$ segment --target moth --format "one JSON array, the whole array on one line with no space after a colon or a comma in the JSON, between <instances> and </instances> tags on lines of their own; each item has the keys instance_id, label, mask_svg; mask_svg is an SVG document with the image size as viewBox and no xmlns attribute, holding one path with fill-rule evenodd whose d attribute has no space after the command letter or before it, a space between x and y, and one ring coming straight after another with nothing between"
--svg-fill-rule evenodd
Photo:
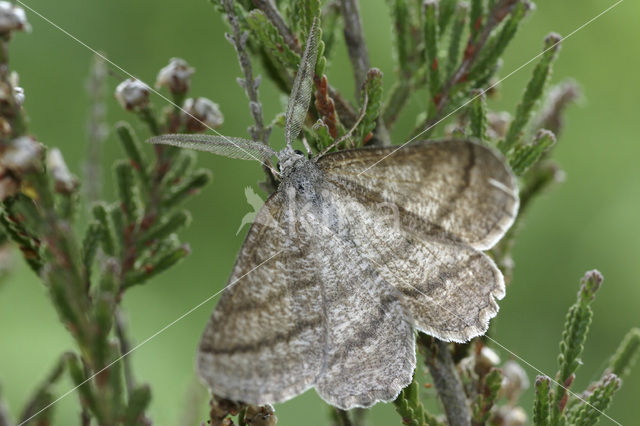
<instances>
[{"instance_id":1,"label":"moth","mask_svg":"<svg viewBox=\"0 0 640 426\"><path fill-rule=\"evenodd\" d=\"M266 161L275 156L279 161L280 184L258 213L240 251L227 286L204 331L197 353L197 373L216 396L258 405L285 401L313 387L325 401L339 408L369 407L378 401L392 401L411 380L416 363L414 335L416 329L446 341L464 342L485 332L505 292L503 276L490 257L483 253L497 242L513 223L519 205L516 179L501 156L492 149L467 139L416 142L395 152L393 147L353 149L309 157L291 147L299 134L310 102L319 35L313 22L286 112L286 147L280 152L250 140L208 135L167 135L153 138L151 142L196 149L236 158Z\"/></svg>"}]
</instances>

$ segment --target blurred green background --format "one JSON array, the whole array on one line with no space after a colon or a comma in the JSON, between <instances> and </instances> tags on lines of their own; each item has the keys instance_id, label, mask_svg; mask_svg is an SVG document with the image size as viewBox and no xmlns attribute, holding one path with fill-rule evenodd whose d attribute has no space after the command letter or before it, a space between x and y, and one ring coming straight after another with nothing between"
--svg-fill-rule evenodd
<instances>
[{"instance_id":1,"label":"blurred green background","mask_svg":"<svg viewBox=\"0 0 640 426\"><path fill-rule=\"evenodd\" d=\"M629 328L640 325L640 181L638 123L640 108L639 2L627 1L565 41L553 77L554 82L573 76L586 92L582 103L569 109L566 129L555 155L567 175L566 182L539 198L530 211L515 248L516 274L493 324L493 337L547 375L555 375L558 343L565 312L574 299L583 271L598 267L606 278L594 306L595 316L575 389L582 389L594 376ZM158 70L173 56L182 57L197 69L191 93L208 97L219 103L226 119L222 132L243 137L250 122L246 98L234 79L240 74L234 51L222 36L226 26L207 1L93 0L29 0L27 4L151 85ZM242 216L251 210L244 197L244 189L262 179L260 167L253 163L200 155L200 164L213 170L214 182L189 204L195 220L182 236L194 250L188 259L164 275L127 293L125 301L134 342L140 342L224 286L244 234L236 235ZM61 148L71 169L79 175L86 150L86 122L89 105L85 87L92 52L28 11L33 33L16 35L11 44L11 66L19 72L25 92L31 130L43 143ZM13 273L0 284L0 384L14 416L60 354L74 345L59 322L41 283L17 256ZM195 388L194 355L201 331L216 302L211 301L136 351L132 358L138 380L151 383L153 394L151 414L156 425L180 425L189 390ZM609 6L613 0L540 0L507 52L501 75L505 75L540 52L544 35L553 30L565 36ZM385 72L385 86L390 88L394 79L389 18L384 0L360 1L372 65ZM328 424L328 409L312 390L276 408L281 425ZM608 414L622 424L639 424L640 369L636 369L623 385ZM491 108L513 111L532 70L531 64L504 82ZM329 69L330 81L350 96L353 82L345 50L341 45ZM401 143L413 125L415 114L425 108L420 95L414 96L394 132L395 143ZM104 147L105 193L113 198L111 164L123 154L112 133ZM56 405L55 425L77 424L77 394L72 394ZM268 82L260 88L267 121L280 111L282 98ZM400 424L391 406L377 405L370 419L377 425ZM146 130L109 97L109 123L122 119L130 120L146 136ZM530 409L533 395L530 390L524 397L523 406ZM60 395L72 386L68 380L57 386ZM110 91L118 82L118 78L109 78ZM153 97L155 107L163 106L163 100ZM526 367L532 381L538 372ZM281 144L277 131L271 141ZM504 361L510 355L499 350Z\"/></svg>"}]
</instances>

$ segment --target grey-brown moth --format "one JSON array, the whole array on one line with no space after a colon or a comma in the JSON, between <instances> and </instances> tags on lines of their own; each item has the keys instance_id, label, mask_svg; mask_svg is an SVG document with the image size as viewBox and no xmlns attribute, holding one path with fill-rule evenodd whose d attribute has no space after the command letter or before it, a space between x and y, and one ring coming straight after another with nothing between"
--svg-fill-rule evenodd
<instances>
[{"instance_id":1,"label":"grey-brown moth","mask_svg":"<svg viewBox=\"0 0 640 426\"><path fill-rule=\"evenodd\" d=\"M394 148L364 148L320 155L310 159L291 147L298 136L309 106L318 45L317 21L313 23L286 113L286 147L277 153L263 144L242 139L208 135L164 135L151 141L202 150L236 158L266 161L275 155L279 159L281 183L258 213L237 258L228 284L203 333L197 356L197 372L216 396L258 405L285 401L313 387L326 402L343 409L369 406L379 401L391 401L411 380L416 364L414 334L417 329L443 340L462 342L484 333L498 310L496 300L505 296L504 277L489 256L482 253L496 243L512 224L518 209L517 181L501 156L484 145L461 139L416 143L394 152Z\"/></svg>"}]
</instances>

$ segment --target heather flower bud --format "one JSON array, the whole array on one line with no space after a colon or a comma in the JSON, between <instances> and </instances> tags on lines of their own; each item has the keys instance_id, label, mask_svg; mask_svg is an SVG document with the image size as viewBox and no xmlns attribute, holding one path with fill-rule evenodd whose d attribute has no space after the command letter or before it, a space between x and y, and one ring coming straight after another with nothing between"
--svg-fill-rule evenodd
<instances>
[{"instance_id":1,"label":"heather flower bud","mask_svg":"<svg viewBox=\"0 0 640 426\"><path fill-rule=\"evenodd\" d=\"M16 30L23 31L30 31L30 26L26 19L26 15L23 9L7 1L0 1L0 34L6 34Z\"/></svg>"},{"instance_id":2,"label":"heather flower bud","mask_svg":"<svg viewBox=\"0 0 640 426\"><path fill-rule=\"evenodd\" d=\"M502 367L503 373L503 378L501 388L501 392L506 398L512 402L515 402L530 385L528 377L524 369L516 362L512 360L508 360Z\"/></svg>"},{"instance_id":3,"label":"heather flower bud","mask_svg":"<svg viewBox=\"0 0 640 426\"><path fill-rule=\"evenodd\" d=\"M486 346L483 346L479 353L477 354L476 359L475 370L479 375L483 376L487 374L492 368L497 366L500 362L500 358L497 353L493 350Z\"/></svg>"},{"instance_id":4,"label":"heather flower bud","mask_svg":"<svg viewBox=\"0 0 640 426\"><path fill-rule=\"evenodd\" d=\"M18 72L12 71L9 76L9 83L12 90L12 94L16 104L20 107L23 105L25 99L24 90L22 87L19 87L19 77ZM6 93L3 93L3 100L6 100Z\"/></svg>"},{"instance_id":5,"label":"heather flower bud","mask_svg":"<svg viewBox=\"0 0 640 426\"><path fill-rule=\"evenodd\" d=\"M118 85L115 92L115 96L118 102L127 110L138 110L146 108L149 104L150 89L146 84L136 79L131 78L124 81Z\"/></svg>"},{"instance_id":6,"label":"heather flower bud","mask_svg":"<svg viewBox=\"0 0 640 426\"><path fill-rule=\"evenodd\" d=\"M509 125L512 119L511 115L507 112L489 112L487 115L489 128L488 129L488 136L493 139L503 139L506 135Z\"/></svg>"},{"instance_id":7,"label":"heather flower bud","mask_svg":"<svg viewBox=\"0 0 640 426\"><path fill-rule=\"evenodd\" d=\"M190 67L184 59L176 58L172 58L167 66L166 66L159 71L155 84L157 88L166 87L174 94L185 94L189 89L191 81L191 77L195 71L194 68Z\"/></svg>"},{"instance_id":8,"label":"heather flower bud","mask_svg":"<svg viewBox=\"0 0 640 426\"><path fill-rule=\"evenodd\" d=\"M190 98L185 101L182 114L183 121L185 122L187 130L191 132L200 132L204 131L208 128L216 128L222 125L224 119L218 105L210 100L209 99L200 97L201 98Z\"/></svg>"},{"instance_id":9,"label":"heather flower bud","mask_svg":"<svg viewBox=\"0 0 640 426\"><path fill-rule=\"evenodd\" d=\"M270 405L260 406L255 406L251 405L246 409L245 419L247 424L258 426L275 426L277 423L277 418L274 413L274 409Z\"/></svg>"},{"instance_id":10,"label":"heather flower bud","mask_svg":"<svg viewBox=\"0 0 640 426\"><path fill-rule=\"evenodd\" d=\"M493 423L502 425L503 426L525 426L527 423L527 416L524 410L520 407L500 406L495 415Z\"/></svg>"},{"instance_id":11,"label":"heather flower bud","mask_svg":"<svg viewBox=\"0 0 640 426\"><path fill-rule=\"evenodd\" d=\"M78 184L76 179L69 170L59 149L53 148L48 151L46 160L47 168L53 179L55 186L55 191L66 194L73 192L76 188Z\"/></svg>"},{"instance_id":12,"label":"heather flower bud","mask_svg":"<svg viewBox=\"0 0 640 426\"><path fill-rule=\"evenodd\" d=\"M0 167L10 170L15 174L21 174L39 169L42 150L42 145L30 137L26 136L22 136L12 141L0 158Z\"/></svg>"},{"instance_id":13,"label":"heather flower bud","mask_svg":"<svg viewBox=\"0 0 640 426\"><path fill-rule=\"evenodd\" d=\"M21 87L17 87L17 86L13 88L13 93L16 104L21 107L23 105L25 98L24 89Z\"/></svg>"}]
</instances>

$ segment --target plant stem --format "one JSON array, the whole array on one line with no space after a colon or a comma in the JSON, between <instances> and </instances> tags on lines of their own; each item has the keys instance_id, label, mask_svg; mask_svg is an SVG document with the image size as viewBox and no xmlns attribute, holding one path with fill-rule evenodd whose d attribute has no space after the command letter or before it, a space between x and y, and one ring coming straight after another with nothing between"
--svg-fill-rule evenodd
<instances>
[{"instance_id":1,"label":"plant stem","mask_svg":"<svg viewBox=\"0 0 640 426\"><path fill-rule=\"evenodd\" d=\"M332 407L332 411L333 417L337 426L352 426L352 423L349 417L349 412L335 407Z\"/></svg>"},{"instance_id":2,"label":"plant stem","mask_svg":"<svg viewBox=\"0 0 640 426\"><path fill-rule=\"evenodd\" d=\"M434 381L435 386L444 408L448 422L450 426L469 426L471 423L471 414L462 383L458 374L447 343L438 340L419 332L418 339L418 345L423 350L425 357L425 362Z\"/></svg>"},{"instance_id":3,"label":"plant stem","mask_svg":"<svg viewBox=\"0 0 640 426\"><path fill-rule=\"evenodd\" d=\"M127 392L129 396L131 395L136 386L135 379L133 375L133 370L131 364L131 358L123 355L129 353L131 346L127 335L125 319L120 309L116 307L115 316L115 329L120 347L120 354L125 357L122 360L126 386Z\"/></svg>"},{"instance_id":4,"label":"plant stem","mask_svg":"<svg viewBox=\"0 0 640 426\"><path fill-rule=\"evenodd\" d=\"M283 38L285 42L291 50L300 54L301 52L301 48L295 36L285 22L283 18L271 0L253 0L253 4L262 11L276 28Z\"/></svg>"},{"instance_id":5,"label":"plant stem","mask_svg":"<svg viewBox=\"0 0 640 426\"><path fill-rule=\"evenodd\" d=\"M0 400L0 426L10 426L14 425L10 418L7 408L2 400Z\"/></svg>"},{"instance_id":6,"label":"plant stem","mask_svg":"<svg viewBox=\"0 0 640 426\"><path fill-rule=\"evenodd\" d=\"M361 92L365 82L367 74L370 68L370 62L362 27L357 0L340 0L339 3L344 22L344 36L353 70L355 86L355 100L360 99ZM390 141L388 133L383 119L379 116L375 131L377 140L369 145L389 145Z\"/></svg>"},{"instance_id":7,"label":"plant stem","mask_svg":"<svg viewBox=\"0 0 640 426\"><path fill-rule=\"evenodd\" d=\"M355 84L355 95L357 100L360 95L360 91L365 80L368 71L370 67L370 63L365 41L362 31L362 27L359 12L358 5L356 0L340 0L339 4L344 21L344 36L352 66Z\"/></svg>"},{"instance_id":8,"label":"plant stem","mask_svg":"<svg viewBox=\"0 0 640 426\"><path fill-rule=\"evenodd\" d=\"M261 80L254 79L251 62L248 54L245 48L247 39L246 34L242 32L234 8L233 0L221 0L227 15L227 19L232 29L232 34L228 35L229 41L234 45L238 58L240 66L244 74L244 79L240 81L249 100L249 108L255 124L248 129L252 138L256 141L262 142L263 144L268 145L268 140L271 130L265 127L262 112L262 106L259 99L258 88ZM265 185L273 192L276 186L276 182L271 170L271 165L264 163L263 168L267 180ZM286 26L276 10L272 10L273 7L268 0L263 0L256 3L265 3L264 7L270 10L270 14L264 11L271 20L278 19L281 27L286 28ZM283 29L275 25L286 40L286 35L281 30ZM279 18L275 18L276 14Z\"/></svg>"},{"instance_id":9,"label":"plant stem","mask_svg":"<svg viewBox=\"0 0 640 426\"><path fill-rule=\"evenodd\" d=\"M87 153L84 168L84 192L90 204L99 200L102 189L102 178L101 151L108 132L105 121L106 111L105 102L107 69L105 61L99 55L94 55L91 71L87 84L87 91L91 100L89 116L87 122Z\"/></svg>"}]
</instances>

